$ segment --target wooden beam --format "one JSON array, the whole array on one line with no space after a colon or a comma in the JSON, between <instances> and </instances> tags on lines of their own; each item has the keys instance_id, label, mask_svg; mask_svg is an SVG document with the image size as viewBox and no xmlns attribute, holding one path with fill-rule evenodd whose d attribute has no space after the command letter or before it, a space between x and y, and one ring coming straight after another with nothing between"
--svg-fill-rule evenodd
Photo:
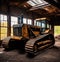
<instances>
[{"instance_id":1,"label":"wooden beam","mask_svg":"<svg viewBox=\"0 0 60 62\"><path fill-rule=\"evenodd\" d=\"M44 0L55 6L59 8L60 8L60 1L58 0Z\"/></svg>"},{"instance_id":2,"label":"wooden beam","mask_svg":"<svg viewBox=\"0 0 60 62\"><path fill-rule=\"evenodd\" d=\"M7 31L7 36L11 36L11 20L10 9L9 1L6 1L7 11L7 22L8 26Z\"/></svg>"},{"instance_id":3,"label":"wooden beam","mask_svg":"<svg viewBox=\"0 0 60 62\"><path fill-rule=\"evenodd\" d=\"M1 14L0 16L0 41L1 39ZM0 0L0 12L2 9L2 0Z\"/></svg>"}]
</instances>

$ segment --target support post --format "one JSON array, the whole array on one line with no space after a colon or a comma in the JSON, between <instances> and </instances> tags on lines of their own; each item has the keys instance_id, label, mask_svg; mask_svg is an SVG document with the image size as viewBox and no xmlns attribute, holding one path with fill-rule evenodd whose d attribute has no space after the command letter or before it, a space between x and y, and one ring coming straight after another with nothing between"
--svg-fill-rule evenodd
<instances>
[{"instance_id":1,"label":"support post","mask_svg":"<svg viewBox=\"0 0 60 62\"><path fill-rule=\"evenodd\" d=\"M11 36L11 20L10 9L9 1L7 1L7 27L8 25L7 30L7 36Z\"/></svg>"}]
</instances>

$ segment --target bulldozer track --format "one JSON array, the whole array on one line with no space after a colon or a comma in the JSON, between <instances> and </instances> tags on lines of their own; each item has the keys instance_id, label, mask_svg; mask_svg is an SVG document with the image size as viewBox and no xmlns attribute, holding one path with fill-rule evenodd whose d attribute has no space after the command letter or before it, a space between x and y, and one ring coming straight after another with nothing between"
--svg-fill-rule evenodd
<instances>
[{"instance_id":1,"label":"bulldozer track","mask_svg":"<svg viewBox=\"0 0 60 62\"><path fill-rule=\"evenodd\" d=\"M38 41L40 40L47 36L49 36L47 33L46 35L42 35L37 37L33 39L31 39L28 41L27 42L25 46L25 49L27 53L33 53L34 55L37 54L38 51L48 48L51 46L55 45L54 44L53 40L47 39L44 41Z\"/></svg>"}]
</instances>

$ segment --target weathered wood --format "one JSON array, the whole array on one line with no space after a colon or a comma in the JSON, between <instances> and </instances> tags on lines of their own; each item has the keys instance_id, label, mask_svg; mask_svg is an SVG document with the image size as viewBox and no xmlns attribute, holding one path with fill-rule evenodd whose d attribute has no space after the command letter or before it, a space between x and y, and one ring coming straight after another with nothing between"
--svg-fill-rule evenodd
<instances>
[{"instance_id":1,"label":"weathered wood","mask_svg":"<svg viewBox=\"0 0 60 62\"><path fill-rule=\"evenodd\" d=\"M11 20L10 9L9 1L5 2L7 3L7 26L8 24L7 32L7 36L11 36Z\"/></svg>"}]
</instances>

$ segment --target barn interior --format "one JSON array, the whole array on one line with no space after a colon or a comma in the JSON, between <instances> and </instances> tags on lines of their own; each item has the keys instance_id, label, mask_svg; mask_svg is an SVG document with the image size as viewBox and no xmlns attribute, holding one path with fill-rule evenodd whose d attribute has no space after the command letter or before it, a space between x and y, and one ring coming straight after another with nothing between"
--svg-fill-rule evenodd
<instances>
[{"instance_id":1,"label":"barn interior","mask_svg":"<svg viewBox=\"0 0 60 62\"><path fill-rule=\"evenodd\" d=\"M58 0L0 0L0 61L3 62L14 62L12 61L17 62L29 62L27 61L32 62L60 62L60 34L56 34L55 31L55 26L60 26L60 1ZM43 26L45 26L42 22L40 25L40 21L43 20L48 21L49 25L47 25L48 29L49 27L51 31L51 33L54 37L55 41L54 47L51 48L40 52L40 53L33 57L32 56L28 56L27 54L27 57L25 51L23 54L18 50L15 49L10 51L5 51L5 50L2 45L2 43L3 39L4 39L10 36L13 36L14 31L13 30L13 25L18 24L22 24L20 23L24 24L36 26L42 27L44 28L40 30L43 31L43 29L47 28ZM59 33L60 33L60 32L58 29Z\"/></svg>"}]
</instances>

